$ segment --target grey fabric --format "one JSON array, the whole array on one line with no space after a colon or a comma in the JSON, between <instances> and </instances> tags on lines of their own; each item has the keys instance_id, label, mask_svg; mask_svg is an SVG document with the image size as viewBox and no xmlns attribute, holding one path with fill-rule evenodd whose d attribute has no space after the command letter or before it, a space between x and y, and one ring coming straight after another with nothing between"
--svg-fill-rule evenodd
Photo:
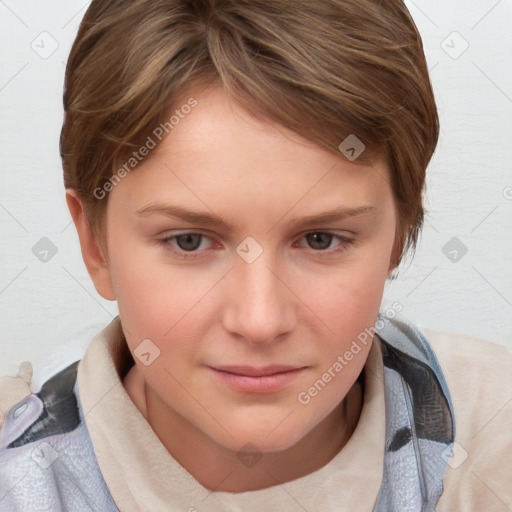
<instances>
[{"instance_id":1,"label":"grey fabric","mask_svg":"<svg viewBox=\"0 0 512 512\"><path fill-rule=\"evenodd\" d=\"M442 493L442 478L452 451L455 437L455 424L453 408L445 379L436 357L427 339L418 328L404 320L379 317L377 333L382 345L386 407L386 448L384 460L384 474L375 512L399 511L404 512L422 512L433 511Z\"/></svg>"},{"instance_id":2,"label":"grey fabric","mask_svg":"<svg viewBox=\"0 0 512 512\"><path fill-rule=\"evenodd\" d=\"M0 511L7 512L117 512L116 507L100 471L86 425L79 399L76 377L78 362L75 362L47 381L39 393L30 395L11 407L8 411L0 432Z\"/></svg>"}]
</instances>

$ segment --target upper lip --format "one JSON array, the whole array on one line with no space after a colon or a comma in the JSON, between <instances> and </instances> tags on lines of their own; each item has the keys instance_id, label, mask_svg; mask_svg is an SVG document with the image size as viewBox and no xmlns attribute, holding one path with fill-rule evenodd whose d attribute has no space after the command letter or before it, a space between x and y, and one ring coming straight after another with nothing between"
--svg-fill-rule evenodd
<instances>
[{"instance_id":1,"label":"upper lip","mask_svg":"<svg viewBox=\"0 0 512 512\"><path fill-rule=\"evenodd\" d=\"M271 365L262 367L244 366L212 366L213 369L226 372L240 375L251 376L264 376L296 370L302 369L303 367L292 366L286 365Z\"/></svg>"}]
</instances>

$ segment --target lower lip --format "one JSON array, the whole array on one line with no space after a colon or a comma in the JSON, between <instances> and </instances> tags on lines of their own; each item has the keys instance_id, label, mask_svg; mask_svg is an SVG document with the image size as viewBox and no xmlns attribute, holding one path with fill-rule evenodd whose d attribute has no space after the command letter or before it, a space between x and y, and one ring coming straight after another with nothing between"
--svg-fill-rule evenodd
<instances>
[{"instance_id":1,"label":"lower lip","mask_svg":"<svg viewBox=\"0 0 512 512\"><path fill-rule=\"evenodd\" d=\"M209 368L224 382L234 389L247 393L274 393L283 389L301 374L306 368L301 368L294 370L262 376L250 376L231 373L214 369L215 368Z\"/></svg>"}]
</instances>

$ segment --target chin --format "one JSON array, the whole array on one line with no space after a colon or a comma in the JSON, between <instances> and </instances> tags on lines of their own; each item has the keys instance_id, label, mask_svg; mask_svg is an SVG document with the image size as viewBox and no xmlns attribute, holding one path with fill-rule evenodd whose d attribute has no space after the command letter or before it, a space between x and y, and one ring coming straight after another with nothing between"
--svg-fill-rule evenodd
<instances>
[{"instance_id":1,"label":"chin","mask_svg":"<svg viewBox=\"0 0 512 512\"><path fill-rule=\"evenodd\" d=\"M226 428L231 433L235 433L232 438L228 435L224 436L222 440L216 440L225 447L233 451L238 452L242 450L245 445L252 445L257 448L253 450L264 453L279 452L290 448L300 441L307 433L305 429L301 430L296 427L293 430L289 428L287 430L281 422L286 415L285 414L275 421L249 425L242 425L233 423Z\"/></svg>"}]
</instances>

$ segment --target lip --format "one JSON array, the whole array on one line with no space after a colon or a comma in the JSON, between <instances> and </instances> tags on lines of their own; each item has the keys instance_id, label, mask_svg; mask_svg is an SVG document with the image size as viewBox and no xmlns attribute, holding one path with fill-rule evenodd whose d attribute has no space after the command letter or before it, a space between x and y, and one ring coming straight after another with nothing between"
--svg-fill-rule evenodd
<instances>
[{"instance_id":1,"label":"lip","mask_svg":"<svg viewBox=\"0 0 512 512\"><path fill-rule=\"evenodd\" d=\"M263 367L239 366L226 366L208 367L218 379L236 390L248 393L274 393L282 390L306 370L306 367L299 367L279 365L272 365Z\"/></svg>"}]
</instances>

